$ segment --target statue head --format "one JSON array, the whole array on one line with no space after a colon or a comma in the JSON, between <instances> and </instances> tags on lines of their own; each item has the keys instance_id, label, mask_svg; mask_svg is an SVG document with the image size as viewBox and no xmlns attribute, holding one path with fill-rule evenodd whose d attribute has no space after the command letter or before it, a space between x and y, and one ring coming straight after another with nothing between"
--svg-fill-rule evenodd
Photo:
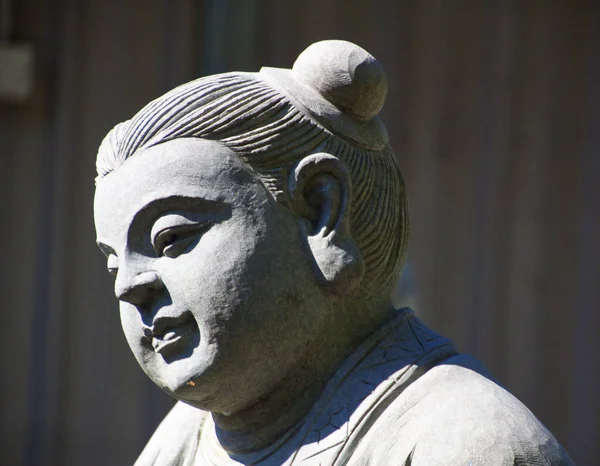
<instances>
[{"instance_id":1,"label":"statue head","mask_svg":"<svg viewBox=\"0 0 600 466\"><path fill-rule=\"evenodd\" d=\"M229 73L202 78L183 85L148 104L131 119L116 126L103 141L98 152L95 214L98 243L107 257L109 272L115 275L115 291L127 340L143 370L162 388L180 399L212 411L231 412L264 395L300 362L310 357L311 348L323 348L332 334L353 333L340 327L357 324L384 305L402 267L408 240L407 200L401 173L378 114L385 99L387 88L384 71L375 59L358 46L342 41L323 41L310 47L299 56L292 70L264 68L258 73Z\"/></svg>"}]
</instances>

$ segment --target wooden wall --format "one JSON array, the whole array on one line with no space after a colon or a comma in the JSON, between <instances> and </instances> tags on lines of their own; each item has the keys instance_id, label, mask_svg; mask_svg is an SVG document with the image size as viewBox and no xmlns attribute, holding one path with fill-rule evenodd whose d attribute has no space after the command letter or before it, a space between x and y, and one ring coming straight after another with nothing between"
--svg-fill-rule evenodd
<instances>
[{"instance_id":1,"label":"wooden wall","mask_svg":"<svg viewBox=\"0 0 600 466\"><path fill-rule=\"evenodd\" d=\"M36 93L26 105L0 103L0 242L4 246L0 288L5 308L2 313L0 427L0 464L24 466L130 464L172 401L151 384L137 366L124 340L103 259L94 244L92 207L95 152L99 142L112 125L132 115L143 104L176 85L200 75L235 69L255 71L262 65L289 67L302 48L325 37L353 40L374 54L387 70L390 89L383 116L405 173L411 199L413 231L410 259L417 290L417 310L428 324L454 339L461 350L474 354L555 433L579 464L594 464L600 456L600 171L600 12L594 1L487 1L309 0L284 2L277 0L90 0L14 1L14 39L33 42L37 52Z\"/></svg>"}]
</instances>

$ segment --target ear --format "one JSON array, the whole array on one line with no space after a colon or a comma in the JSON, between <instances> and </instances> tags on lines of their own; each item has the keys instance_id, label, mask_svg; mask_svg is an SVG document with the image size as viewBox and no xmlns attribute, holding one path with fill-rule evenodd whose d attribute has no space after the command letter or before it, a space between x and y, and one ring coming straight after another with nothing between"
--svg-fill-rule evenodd
<instances>
[{"instance_id":1,"label":"ear","mask_svg":"<svg viewBox=\"0 0 600 466\"><path fill-rule=\"evenodd\" d=\"M336 157L326 153L318 153L307 156L295 166L289 177L289 191L293 210L299 215L307 242L313 257L320 283L335 294L342 295L350 293L361 281L365 268L361 253L351 235L349 223L351 196L351 184L347 169Z\"/></svg>"}]
</instances>

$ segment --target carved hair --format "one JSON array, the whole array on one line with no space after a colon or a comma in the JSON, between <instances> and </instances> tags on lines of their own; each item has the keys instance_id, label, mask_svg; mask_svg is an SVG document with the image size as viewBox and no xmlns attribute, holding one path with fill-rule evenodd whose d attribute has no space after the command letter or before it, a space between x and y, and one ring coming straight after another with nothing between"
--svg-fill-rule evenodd
<instances>
[{"instance_id":1,"label":"carved hair","mask_svg":"<svg viewBox=\"0 0 600 466\"><path fill-rule=\"evenodd\" d=\"M233 151L254 170L278 202L288 204L287 183L288 173L298 161L310 153L321 151L334 155L346 165L352 182L352 193L350 220L351 232L362 254L366 269L360 288L365 297L378 296L388 292L399 275L407 248L409 227L406 195L402 175L391 147L387 143L379 150L367 150L347 141L343 134L334 134L301 109L286 95L256 73L228 73L198 79L178 87L144 107L132 119L118 125L107 135L100 147L97 159L98 179L114 170L128 158L150 147L173 139L190 137L219 141Z\"/></svg>"}]
</instances>

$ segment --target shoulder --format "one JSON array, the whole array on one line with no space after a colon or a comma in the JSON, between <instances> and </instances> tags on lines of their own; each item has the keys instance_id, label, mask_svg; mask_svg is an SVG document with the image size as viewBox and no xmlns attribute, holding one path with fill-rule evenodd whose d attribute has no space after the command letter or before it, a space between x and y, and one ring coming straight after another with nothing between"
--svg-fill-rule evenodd
<instances>
[{"instance_id":1,"label":"shoulder","mask_svg":"<svg viewBox=\"0 0 600 466\"><path fill-rule=\"evenodd\" d=\"M402 394L391 403L370 429L363 444L364 455L375 460L373 464L451 465L458 464L496 464L566 465L573 464L564 450L552 435L524 405L491 378L482 364L469 356L458 355L431 369L404 390Z\"/></svg>"},{"instance_id":2,"label":"shoulder","mask_svg":"<svg viewBox=\"0 0 600 466\"><path fill-rule=\"evenodd\" d=\"M149 466L192 465L197 450L200 430L208 413L181 402L177 402L161 423L152 436L136 462L134 466Z\"/></svg>"}]
</instances>

